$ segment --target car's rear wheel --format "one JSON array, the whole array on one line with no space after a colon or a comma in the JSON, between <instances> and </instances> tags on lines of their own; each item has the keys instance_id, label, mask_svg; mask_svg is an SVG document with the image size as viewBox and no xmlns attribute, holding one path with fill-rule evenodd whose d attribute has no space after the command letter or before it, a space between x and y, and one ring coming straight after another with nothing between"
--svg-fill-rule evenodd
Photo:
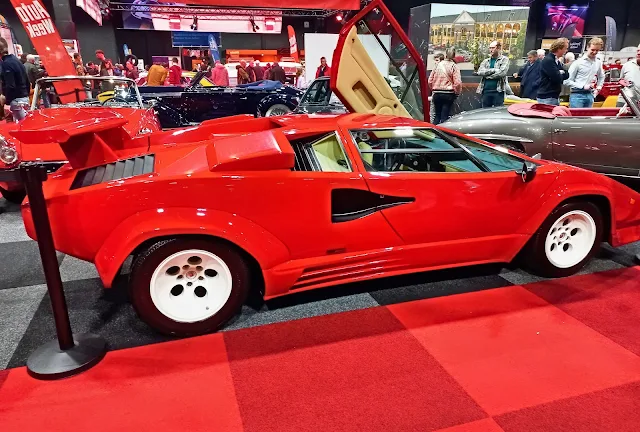
<instances>
[{"instance_id":1,"label":"car's rear wheel","mask_svg":"<svg viewBox=\"0 0 640 432\"><path fill-rule=\"evenodd\" d=\"M285 115L291 112L292 110L287 106L283 104L274 104L268 108L265 114L266 117L273 116Z\"/></svg>"},{"instance_id":2,"label":"car's rear wheel","mask_svg":"<svg viewBox=\"0 0 640 432\"><path fill-rule=\"evenodd\" d=\"M598 251L603 235L603 218L599 209L595 204L588 202L571 202L562 205L554 210L545 221L531 240L526 258L528 266L537 274L547 277L562 277L574 274L580 270Z\"/></svg>"},{"instance_id":3,"label":"car's rear wheel","mask_svg":"<svg viewBox=\"0 0 640 432\"><path fill-rule=\"evenodd\" d=\"M219 242L195 239L178 239L159 241L138 255L133 264L130 277L131 300L139 316L153 328L163 333L178 336L187 336L213 332L238 313L248 294L250 277L248 266L242 257L232 246Z\"/></svg>"},{"instance_id":4,"label":"car's rear wheel","mask_svg":"<svg viewBox=\"0 0 640 432\"><path fill-rule=\"evenodd\" d=\"M9 191L5 189L0 187L0 192L5 199L10 202L17 204L21 204L24 199L26 195L26 191L23 189L21 189L13 191Z\"/></svg>"}]
</instances>

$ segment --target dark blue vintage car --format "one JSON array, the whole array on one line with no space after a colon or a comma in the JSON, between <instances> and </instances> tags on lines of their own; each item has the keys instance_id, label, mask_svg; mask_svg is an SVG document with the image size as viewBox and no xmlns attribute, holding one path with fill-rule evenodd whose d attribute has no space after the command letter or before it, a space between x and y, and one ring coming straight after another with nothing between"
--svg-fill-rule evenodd
<instances>
[{"instance_id":1,"label":"dark blue vintage car","mask_svg":"<svg viewBox=\"0 0 640 432\"><path fill-rule=\"evenodd\" d=\"M199 84L205 72L198 72L186 87L174 86L141 86L139 90L144 102L152 104L163 128L174 128L198 124L206 120L241 114L251 114L257 116L265 116L284 115L294 110L298 105L303 92L297 88L274 81L266 80L234 87L204 87Z\"/></svg>"}]
</instances>

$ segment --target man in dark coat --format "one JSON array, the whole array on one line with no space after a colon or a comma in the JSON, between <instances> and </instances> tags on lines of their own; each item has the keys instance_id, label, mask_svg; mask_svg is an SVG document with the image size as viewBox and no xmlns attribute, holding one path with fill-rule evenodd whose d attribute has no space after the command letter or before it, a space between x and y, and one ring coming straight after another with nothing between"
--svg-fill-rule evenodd
<instances>
[{"instance_id":1,"label":"man in dark coat","mask_svg":"<svg viewBox=\"0 0 640 432\"><path fill-rule=\"evenodd\" d=\"M541 60L538 60L537 51L533 50L528 52L528 60L518 73L514 74L514 77L521 77L520 96L522 98L533 99L533 100L537 99L537 95L540 82L540 72Z\"/></svg>"},{"instance_id":2,"label":"man in dark coat","mask_svg":"<svg viewBox=\"0 0 640 432\"><path fill-rule=\"evenodd\" d=\"M0 64L0 92L5 98L5 103L9 105L14 121L19 121L26 117L26 112L25 107L29 107L29 95L30 85L26 70L18 58L9 53L7 41L0 36L0 54L2 61Z\"/></svg>"},{"instance_id":3,"label":"man in dark coat","mask_svg":"<svg viewBox=\"0 0 640 432\"><path fill-rule=\"evenodd\" d=\"M541 63L540 70L540 83L537 98L538 103L553 105L559 105L559 96L562 90L562 86L563 82L566 77L566 73L560 59L565 55L568 50L569 41L565 38L559 38L553 42L550 48L550 52L545 56Z\"/></svg>"},{"instance_id":4,"label":"man in dark coat","mask_svg":"<svg viewBox=\"0 0 640 432\"><path fill-rule=\"evenodd\" d=\"M286 75L284 69L276 62L274 62L273 66L270 72L270 79L276 81L280 81L281 83L285 83L286 79Z\"/></svg>"}]
</instances>

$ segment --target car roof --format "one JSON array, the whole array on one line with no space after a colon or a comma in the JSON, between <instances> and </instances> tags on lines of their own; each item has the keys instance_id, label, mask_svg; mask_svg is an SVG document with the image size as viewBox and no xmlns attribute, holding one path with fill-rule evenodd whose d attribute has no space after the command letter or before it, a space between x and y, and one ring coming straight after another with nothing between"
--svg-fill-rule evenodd
<instances>
[{"instance_id":1,"label":"car roof","mask_svg":"<svg viewBox=\"0 0 640 432\"><path fill-rule=\"evenodd\" d=\"M322 114L292 115L276 117L270 119L285 130L308 129L333 129L338 125L341 127L349 129L368 128L418 127L425 127L429 124L410 118L390 115L362 114L354 113L356 114Z\"/></svg>"}]
</instances>

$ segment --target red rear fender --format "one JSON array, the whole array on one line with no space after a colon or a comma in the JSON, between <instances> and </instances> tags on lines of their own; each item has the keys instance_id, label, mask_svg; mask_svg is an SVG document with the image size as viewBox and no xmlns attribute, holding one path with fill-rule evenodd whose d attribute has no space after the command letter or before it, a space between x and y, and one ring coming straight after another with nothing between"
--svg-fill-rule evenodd
<instances>
[{"instance_id":1,"label":"red rear fender","mask_svg":"<svg viewBox=\"0 0 640 432\"><path fill-rule=\"evenodd\" d=\"M105 288L110 287L123 262L138 247L149 240L186 235L198 235L216 237L229 241L253 257L263 269L268 269L289 259L289 252L286 246L272 234L249 220L233 214L214 210L189 208L160 208L135 214L116 227L97 252L94 261Z\"/></svg>"}]
</instances>

